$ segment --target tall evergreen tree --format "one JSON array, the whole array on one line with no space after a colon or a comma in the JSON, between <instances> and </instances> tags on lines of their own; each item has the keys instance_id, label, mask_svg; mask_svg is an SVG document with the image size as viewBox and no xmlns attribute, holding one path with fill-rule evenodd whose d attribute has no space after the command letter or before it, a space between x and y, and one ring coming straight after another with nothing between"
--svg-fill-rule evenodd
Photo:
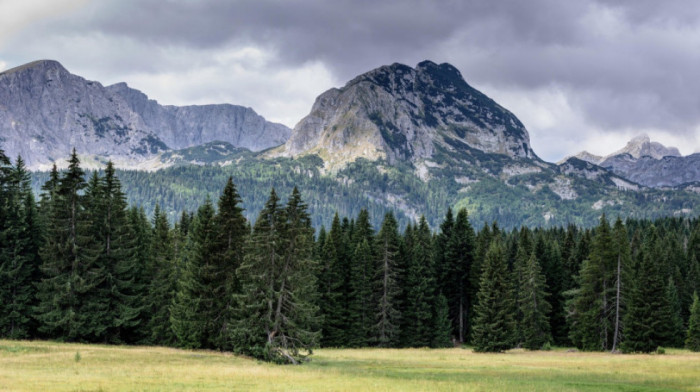
<instances>
[{"instance_id":1,"label":"tall evergreen tree","mask_svg":"<svg viewBox=\"0 0 700 392\"><path fill-rule=\"evenodd\" d=\"M233 332L234 347L240 352L275 362L298 363L311 353L319 339L316 298L315 264L312 257L313 249L313 231L311 227L306 205L302 202L300 194L295 187L285 209L278 205L279 200L273 188L269 199L256 221L254 229L247 246L248 252L238 272L242 285L242 292L237 296L240 306L240 316Z\"/></svg>"},{"instance_id":2,"label":"tall evergreen tree","mask_svg":"<svg viewBox=\"0 0 700 392\"><path fill-rule=\"evenodd\" d=\"M570 320L570 337L573 343L578 347L585 350L608 350L612 347L614 323L610 316L615 314L611 311L615 303L613 295L615 291L614 274L617 258L616 249L610 227L604 215L603 215L597 228L589 259L584 261L579 278L580 287L574 300L573 311Z\"/></svg>"},{"instance_id":3,"label":"tall evergreen tree","mask_svg":"<svg viewBox=\"0 0 700 392\"><path fill-rule=\"evenodd\" d=\"M624 352L650 352L670 341L673 333L671 322L673 318L671 305L666 291L666 280L662 273L664 266L664 260L657 230L653 225L647 230L642 261L636 277L636 281L630 294L628 302L628 309L625 317L624 334L625 338L620 346Z\"/></svg>"},{"instance_id":4,"label":"tall evergreen tree","mask_svg":"<svg viewBox=\"0 0 700 392\"><path fill-rule=\"evenodd\" d=\"M371 341L381 347L393 347L398 345L398 341L401 316L398 305L400 290L398 280L400 273L398 263L400 240L398 230L398 225L392 213L386 213L381 229L376 237L375 247L377 251L374 281L374 302L376 306L374 317L374 323L371 335Z\"/></svg>"},{"instance_id":5,"label":"tall evergreen tree","mask_svg":"<svg viewBox=\"0 0 700 392\"><path fill-rule=\"evenodd\" d=\"M443 283L443 294L445 295L449 310L448 314L451 321L452 334L459 343L465 343L467 335L471 316L470 311L474 291L471 285L470 272L474 263L476 247L475 233L469 221L467 210L463 207L458 212L445 247Z\"/></svg>"},{"instance_id":6,"label":"tall evergreen tree","mask_svg":"<svg viewBox=\"0 0 700 392\"><path fill-rule=\"evenodd\" d=\"M547 300L546 283L543 273L534 251L527 262L520 277L518 297L518 302L522 317L520 324L523 347L532 350L540 349L547 343L551 341L551 337L549 319L548 315L551 310L551 306Z\"/></svg>"},{"instance_id":7,"label":"tall evergreen tree","mask_svg":"<svg viewBox=\"0 0 700 392\"><path fill-rule=\"evenodd\" d=\"M475 307L475 317L473 329L473 338L474 350L478 352L499 352L513 348L513 335L515 324L513 317L515 306L503 248L499 242L493 242L490 247L485 258L478 296L478 301Z\"/></svg>"},{"instance_id":8,"label":"tall evergreen tree","mask_svg":"<svg viewBox=\"0 0 700 392\"><path fill-rule=\"evenodd\" d=\"M150 315L147 325L147 330L150 334L149 343L170 346L175 344L176 338L171 328L170 319L170 312L177 288L176 261L173 245L173 235L170 230L166 214L156 205L153 221L153 229L151 247L153 267L150 273L152 279L149 285L146 305Z\"/></svg>"},{"instance_id":9,"label":"tall evergreen tree","mask_svg":"<svg viewBox=\"0 0 700 392\"><path fill-rule=\"evenodd\" d=\"M342 260L344 244L340 218L336 212L331 227L322 248L319 271L319 301L320 313L323 317L321 345L325 347L338 347L346 345L347 337L344 333L347 327L347 294L346 290L347 270L345 260Z\"/></svg>"},{"instance_id":10,"label":"tall evergreen tree","mask_svg":"<svg viewBox=\"0 0 700 392\"><path fill-rule=\"evenodd\" d=\"M247 235L247 222L243 214L243 210L240 206L241 200L231 177L229 177L218 203L218 212L215 218L215 222L217 233L215 255L211 255L216 263L212 272L212 282L213 310L217 315L214 321L217 335L211 338L212 346L222 349L231 349L230 345L229 330L233 322L234 296L240 291L240 287L236 271L243 261L243 248Z\"/></svg>"},{"instance_id":11,"label":"tall evergreen tree","mask_svg":"<svg viewBox=\"0 0 700 392\"><path fill-rule=\"evenodd\" d=\"M353 254L350 276L350 285L349 322L346 331L349 347L362 347L367 346L373 319L372 298L372 281L374 258L370 247L366 238L362 238L357 245Z\"/></svg>"},{"instance_id":12,"label":"tall evergreen tree","mask_svg":"<svg viewBox=\"0 0 700 392\"><path fill-rule=\"evenodd\" d=\"M172 327L180 346L190 348L215 348L211 340L218 336L218 330L214 325L218 315L214 303L212 284L216 270L213 256L215 256L217 231L214 222L214 207L208 198L204 205L199 208L192 227L190 241L191 247L178 283L178 290L171 311L171 319Z\"/></svg>"},{"instance_id":13,"label":"tall evergreen tree","mask_svg":"<svg viewBox=\"0 0 700 392\"><path fill-rule=\"evenodd\" d=\"M32 191L29 185L29 175L22 160L19 156L13 168L0 167L0 336L15 339L28 338L33 335L35 326L31 317L31 309L35 302L35 288L34 284L37 274L39 261L38 250L41 244L40 229ZM5 164L9 163L0 150L0 163Z\"/></svg>"},{"instance_id":14,"label":"tall evergreen tree","mask_svg":"<svg viewBox=\"0 0 700 392\"><path fill-rule=\"evenodd\" d=\"M693 295L693 300L690 311L690 316L688 324L688 329L686 334L685 347L690 350L696 352L700 352L700 300L696 291Z\"/></svg>"},{"instance_id":15,"label":"tall evergreen tree","mask_svg":"<svg viewBox=\"0 0 700 392\"><path fill-rule=\"evenodd\" d=\"M402 336L401 341L404 346L417 347L427 347L432 343L434 320L433 316L435 283L433 275L431 247L431 234L426 220L423 216L413 234L410 258L406 274L405 290L406 296L406 301L403 313L401 329Z\"/></svg>"},{"instance_id":16,"label":"tall evergreen tree","mask_svg":"<svg viewBox=\"0 0 700 392\"><path fill-rule=\"evenodd\" d=\"M90 229L90 217L86 215L84 197L82 192L86 185L80 162L74 149L69 161L68 169L62 176L50 199L51 206L47 208L50 214L47 218L47 231L46 240L40 252L42 260L42 278L38 285L38 304L34 312L41 325L39 331L49 337L67 341L103 341L106 331L99 315L105 312L104 303L89 300L93 291L105 278L104 272L96 262L100 252L99 245Z\"/></svg>"},{"instance_id":17,"label":"tall evergreen tree","mask_svg":"<svg viewBox=\"0 0 700 392\"><path fill-rule=\"evenodd\" d=\"M614 225L613 234L616 253L616 260L614 274L614 310L612 314L613 318L613 340L611 350L615 352L621 339L624 326L623 321L624 314L626 311L627 297L630 290L631 270L631 254L627 232L619 216Z\"/></svg>"}]
</instances>

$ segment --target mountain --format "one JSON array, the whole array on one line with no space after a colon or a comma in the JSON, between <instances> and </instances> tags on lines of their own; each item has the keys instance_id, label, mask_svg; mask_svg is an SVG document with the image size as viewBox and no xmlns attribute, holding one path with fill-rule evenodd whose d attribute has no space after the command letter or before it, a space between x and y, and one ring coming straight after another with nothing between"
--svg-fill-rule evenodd
<instances>
[{"instance_id":1,"label":"mountain","mask_svg":"<svg viewBox=\"0 0 700 392\"><path fill-rule=\"evenodd\" d=\"M607 156L596 156L584 151L574 157L600 166L620 176L647 187L673 187L695 182L700 182L700 154L696 153L688 156L682 156L676 147L667 147L657 142L652 142L647 135L641 135L630 140L625 147Z\"/></svg>"},{"instance_id":2,"label":"mountain","mask_svg":"<svg viewBox=\"0 0 700 392\"><path fill-rule=\"evenodd\" d=\"M193 211L208 198L219 193L230 175L236 181L248 219L254 219L273 187L283 198L297 186L308 205L315 227L328 226L335 212L352 217L365 207L377 226L387 211L393 211L402 226L425 216L434 229L449 208L466 208L474 225L496 221L503 227L564 225L572 223L588 226L597 224L600 214L636 218L700 214L700 187L692 184L672 189L650 189L622 174L574 157L558 165L542 161L531 148L528 132L516 116L468 84L454 66L423 61L414 68L400 64L379 67L319 96L308 115L292 130L265 121L251 110L231 105L163 106L122 83L105 87L69 73L57 62L40 61L0 73L0 132L2 147L13 157L20 153L34 169L47 167L55 160L63 164L73 146L82 154L84 166L97 167L109 158L131 170L118 171L129 202L151 213L157 203L174 219L183 210ZM640 163L649 154L673 153L650 144L627 148L624 156L639 155ZM33 186L38 192L48 173L33 173Z\"/></svg>"},{"instance_id":3,"label":"mountain","mask_svg":"<svg viewBox=\"0 0 700 392\"><path fill-rule=\"evenodd\" d=\"M471 150L517 158L538 159L531 148L527 130L514 115L468 84L457 69L451 65L423 61L414 68L398 63L380 67L354 78L343 87L330 89L317 98L309 114L296 125L289 140L270 154L288 157L317 154L324 160L326 168L336 170L360 158L371 160L384 159L391 164L397 161L407 161L415 165L428 160L433 160L442 153L454 156L469 154Z\"/></svg>"},{"instance_id":4,"label":"mountain","mask_svg":"<svg viewBox=\"0 0 700 392\"><path fill-rule=\"evenodd\" d=\"M681 157L679 150L675 147L667 147L657 142L652 142L647 134L642 134L632 139L621 149L613 153L606 156L600 156L592 154L586 151L583 151L573 156L579 159L599 165L610 158L622 155L628 155L635 159L639 159L643 157L649 157L658 160L668 156Z\"/></svg>"},{"instance_id":5,"label":"mountain","mask_svg":"<svg viewBox=\"0 0 700 392\"><path fill-rule=\"evenodd\" d=\"M121 167L143 167L144 163L166 151L185 148L215 141L227 142L234 146L257 151L285 143L291 131L285 126L268 122L249 108L234 105L162 106L139 91L120 83L107 87L68 72L60 63L50 60L39 60L0 73L0 145L11 158L21 154L31 169L46 169L55 161L62 162L74 147L90 166L91 161L98 165L111 158Z\"/></svg>"}]
</instances>

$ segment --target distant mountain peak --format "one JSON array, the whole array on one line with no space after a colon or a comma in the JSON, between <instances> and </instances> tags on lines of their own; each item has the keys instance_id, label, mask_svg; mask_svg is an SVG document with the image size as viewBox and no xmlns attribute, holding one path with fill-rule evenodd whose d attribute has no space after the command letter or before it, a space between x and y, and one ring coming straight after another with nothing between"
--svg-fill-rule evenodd
<instances>
[{"instance_id":1,"label":"distant mountain peak","mask_svg":"<svg viewBox=\"0 0 700 392\"><path fill-rule=\"evenodd\" d=\"M624 147L606 156L600 156L583 151L573 156L582 160L603 166L605 161L611 158L624 155L628 155L633 159L639 159L643 157L649 157L653 159L658 160L668 156L677 157L681 157L679 150L675 147L667 147L658 142L652 142L650 138L647 134L641 134L629 140ZM562 162L566 160L565 158Z\"/></svg>"},{"instance_id":2,"label":"distant mountain peak","mask_svg":"<svg viewBox=\"0 0 700 392\"><path fill-rule=\"evenodd\" d=\"M531 148L527 130L514 115L477 90L468 85L458 70L452 65L423 61L414 68L398 63L382 66L355 77L343 87L330 89L317 98L310 113L298 123L286 145L271 154L286 156L317 154L323 158L327 168L339 168L359 158L374 160L382 158L392 162L397 160L418 162L444 152L451 155L470 154L472 150L521 158L537 158Z\"/></svg>"},{"instance_id":3,"label":"distant mountain peak","mask_svg":"<svg viewBox=\"0 0 700 392\"><path fill-rule=\"evenodd\" d=\"M46 60L39 60L28 63L0 72L0 76L4 75L8 75L24 71L56 71L64 73L69 73L64 66L60 63L58 61L45 59Z\"/></svg>"},{"instance_id":4,"label":"distant mountain peak","mask_svg":"<svg viewBox=\"0 0 700 392\"><path fill-rule=\"evenodd\" d=\"M625 147L609 155L608 157L624 154L628 154L637 159L638 159L644 156L648 156L655 159L661 159L666 156L673 156L680 157L681 155L679 151L676 147L667 147L657 142L652 142L647 134L642 134L635 137L629 141Z\"/></svg>"},{"instance_id":5,"label":"distant mountain peak","mask_svg":"<svg viewBox=\"0 0 700 392\"><path fill-rule=\"evenodd\" d=\"M225 141L235 146L257 151L280 145L288 139L291 130L283 125L269 122L249 108L233 105L163 106L125 83L119 83L106 87L101 84L70 73L59 62L52 60L38 60L0 73L0 147L11 157L22 156L30 169L47 169L54 162L64 162L74 147L80 155L91 158L99 166L109 158L122 167L128 167L172 149L181 149L215 141Z\"/></svg>"}]
</instances>

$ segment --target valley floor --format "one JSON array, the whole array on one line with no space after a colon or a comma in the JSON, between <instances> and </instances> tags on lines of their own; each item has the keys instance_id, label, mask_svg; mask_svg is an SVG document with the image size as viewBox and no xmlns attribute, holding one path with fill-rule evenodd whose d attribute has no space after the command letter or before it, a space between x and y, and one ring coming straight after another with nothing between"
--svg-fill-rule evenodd
<instances>
[{"instance_id":1,"label":"valley floor","mask_svg":"<svg viewBox=\"0 0 700 392\"><path fill-rule=\"evenodd\" d=\"M700 390L700 354L681 350L668 350L666 355L615 355L604 353L578 353L560 349L548 352L533 352L514 350L504 354L475 354L469 349L445 349L439 350L417 349L318 349L310 363L300 366L279 366L210 351L193 351L154 347L110 346L0 340L0 391L93 391L178 390L219 391L244 390L281 391L358 391L369 390L392 391L559 391L563 390L590 391L610 390L621 391Z\"/></svg>"}]
</instances>

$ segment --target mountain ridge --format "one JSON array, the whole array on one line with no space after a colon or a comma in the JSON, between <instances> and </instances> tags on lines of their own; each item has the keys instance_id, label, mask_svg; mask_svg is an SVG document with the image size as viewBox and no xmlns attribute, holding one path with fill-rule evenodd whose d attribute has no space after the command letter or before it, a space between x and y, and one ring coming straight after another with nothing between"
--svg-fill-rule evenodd
<instances>
[{"instance_id":1,"label":"mountain ridge","mask_svg":"<svg viewBox=\"0 0 700 392\"><path fill-rule=\"evenodd\" d=\"M700 181L700 153L682 156L676 147L667 147L660 143L651 141L648 135L643 134L633 138L622 148L606 156L599 156L583 151L573 157L602 167L620 176L647 187L674 187Z\"/></svg>"},{"instance_id":2,"label":"mountain ridge","mask_svg":"<svg viewBox=\"0 0 700 392\"><path fill-rule=\"evenodd\" d=\"M317 153L331 170L336 170L359 158L373 159L385 159L390 163L400 160L416 163L433 158L441 150L457 154L464 153L465 149L472 148L488 153L539 160L530 145L529 134L518 118L482 93L468 85L456 68L445 63L439 65L430 61L423 61L414 68L398 63L373 69L352 79L342 87L329 89L317 98L309 114L297 124L285 145L275 150L271 155L293 157Z\"/></svg>"},{"instance_id":3,"label":"mountain ridge","mask_svg":"<svg viewBox=\"0 0 700 392\"><path fill-rule=\"evenodd\" d=\"M87 80L71 73L56 60L39 60L6 70L0 74L0 145L9 156L21 155L30 169L46 169L56 162L61 162L73 148L99 165L111 158L120 167L133 167L170 149L180 149L219 140L257 151L283 143L289 137L290 129L280 124L270 123L249 108L234 105L164 106L122 83L105 87L98 82Z\"/></svg>"}]
</instances>

